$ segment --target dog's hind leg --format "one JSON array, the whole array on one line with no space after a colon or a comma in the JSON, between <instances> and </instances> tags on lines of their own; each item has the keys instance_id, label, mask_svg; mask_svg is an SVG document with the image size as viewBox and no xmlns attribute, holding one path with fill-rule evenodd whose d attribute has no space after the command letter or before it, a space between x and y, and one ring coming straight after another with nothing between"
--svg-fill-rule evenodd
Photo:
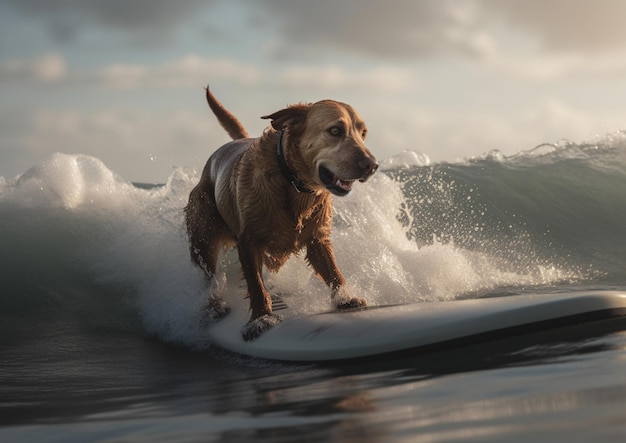
<instances>
[{"instance_id":1,"label":"dog's hind leg","mask_svg":"<svg viewBox=\"0 0 626 443\"><path fill-rule=\"evenodd\" d=\"M207 308L207 313L210 318L217 321L228 315L230 309L224 300L216 293L215 276L219 252L232 242L226 226L218 212L211 194L201 189L196 188L190 193L189 203L185 208L186 224L190 245L190 254L192 262L202 269L211 287Z\"/></svg>"}]
</instances>

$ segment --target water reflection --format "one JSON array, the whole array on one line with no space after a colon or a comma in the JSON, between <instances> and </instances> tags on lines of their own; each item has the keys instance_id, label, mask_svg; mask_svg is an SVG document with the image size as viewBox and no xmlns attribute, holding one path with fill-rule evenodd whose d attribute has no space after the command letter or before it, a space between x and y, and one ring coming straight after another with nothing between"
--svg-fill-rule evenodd
<instances>
[{"instance_id":1,"label":"water reflection","mask_svg":"<svg viewBox=\"0 0 626 443\"><path fill-rule=\"evenodd\" d=\"M476 441L489 438L497 441L533 441L529 436L542 436L543 441L550 441L549 435L556 437L551 441L562 441L565 434L572 441L598 441L590 438L599 430L598 426L611 421L613 427L610 432L626 431L622 413L626 400L626 385L612 385L591 389L543 393L536 392L550 387L536 380L529 385L516 385L518 391L509 395L475 401L470 400L462 393L466 390L460 386L461 398L447 395L437 401L417 402L416 392L406 391L402 405L396 399L392 401L395 405L388 409L384 417L370 416L371 423L382 419L395 435L404 434L416 436L413 441L434 441L469 440ZM483 389L488 381L472 379L471 383L479 383ZM492 391L487 388L483 396L494 395Z\"/></svg>"},{"instance_id":2,"label":"water reflection","mask_svg":"<svg viewBox=\"0 0 626 443\"><path fill-rule=\"evenodd\" d=\"M61 385L46 384L48 391L35 395L36 383L30 391L20 389L0 403L5 424L25 426L14 433L32 441L60 440L76 432L74 428L79 422L84 442L102 432L118 432L127 425L152 435L151 441L203 441L305 442L480 441L598 441L603 437L626 436L623 412L626 408L626 333L613 331L624 329L623 321L569 329L396 359L338 366L288 365L195 353L150 342L129 343L127 351L118 350L115 361L96 360L86 368L100 367L99 373L85 372L84 379ZM50 372L26 373L14 383L25 384L51 376ZM108 377L114 366L119 377Z\"/></svg>"},{"instance_id":3,"label":"water reflection","mask_svg":"<svg viewBox=\"0 0 626 443\"><path fill-rule=\"evenodd\" d=\"M298 435L298 441L337 441L384 442L390 439L412 441L503 441L528 441L531 436L554 436L557 442L566 433L569 441L583 441L596 435L601 423L612 422L611 432L626 431L620 411L626 407L626 384L623 351L626 346L626 334L621 333L580 341L569 331L558 331L530 346L522 339L518 349L512 350L513 341L477 346L375 364L306 370L286 377L280 374L255 380L256 403L248 410L253 414L266 417L284 414L289 416L326 418L300 434L304 428L277 430L269 436L266 431L245 435L258 441L296 441L288 439Z\"/></svg>"}]
</instances>

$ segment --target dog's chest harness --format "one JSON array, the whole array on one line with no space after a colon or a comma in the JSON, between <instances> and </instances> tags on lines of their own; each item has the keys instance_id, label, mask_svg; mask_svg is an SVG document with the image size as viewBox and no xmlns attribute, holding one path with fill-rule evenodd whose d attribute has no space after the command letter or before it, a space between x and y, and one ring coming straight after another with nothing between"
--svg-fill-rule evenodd
<instances>
[{"instance_id":1,"label":"dog's chest harness","mask_svg":"<svg viewBox=\"0 0 626 443\"><path fill-rule=\"evenodd\" d=\"M289 182L295 189L299 193L312 193L313 191L305 185L303 181L298 178L295 172L291 171L285 160L282 146L282 142L283 132L281 131L278 138L276 150L277 158L280 170L282 174Z\"/></svg>"}]
</instances>

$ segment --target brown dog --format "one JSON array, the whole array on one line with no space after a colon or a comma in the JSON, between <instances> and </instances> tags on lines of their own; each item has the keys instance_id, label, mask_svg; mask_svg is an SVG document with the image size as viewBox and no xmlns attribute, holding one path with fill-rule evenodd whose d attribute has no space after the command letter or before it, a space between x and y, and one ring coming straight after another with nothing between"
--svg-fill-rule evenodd
<instances>
[{"instance_id":1,"label":"brown dog","mask_svg":"<svg viewBox=\"0 0 626 443\"><path fill-rule=\"evenodd\" d=\"M207 88L206 95L207 101L220 123L234 140L215 151L208 160L198 184L191 192L185 211L192 261L203 269L210 280L215 273L218 253L225 248L236 245L250 300L251 318L242 333L245 340L252 340L281 319L273 313L271 300L262 278L262 265L271 271L278 271L290 255L306 248L306 259L316 273L332 290L332 303L337 310L364 306L366 301L351 297L342 287L346 281L337 267L330 239L332 207L331 193L340 196L348 195L356 179L364 183L376 170L379 165L365 145L366 125L350 105L326 99L317 103L293 105L262 118L271 120L271 127L259 138L249 138L239 121L222 106ZM209 312L215 320L229 314L228 306L213 292L209 299Z\"/></svg>"}]
</instances>

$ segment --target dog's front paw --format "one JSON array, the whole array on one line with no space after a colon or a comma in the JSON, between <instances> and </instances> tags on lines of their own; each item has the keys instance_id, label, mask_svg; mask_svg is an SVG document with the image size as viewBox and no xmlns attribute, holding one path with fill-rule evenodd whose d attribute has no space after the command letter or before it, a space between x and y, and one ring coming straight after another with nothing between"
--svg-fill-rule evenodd
<instances>
[{"instance_id":1,"label":"dog's front paw","mask_svg":"<svg viewBox=\"0 0 626 443\"><path fill-rule=\"evenodd\" d=\"M362 308L367 306L367 302L363 299L355 297L347 290L342 287L337 289L334 293L332 297L332 305L335 310L345 310Z\"/></svg>"},{"instance_id":2,"label":"dog's front paw","mask_svg":"<svg viewBox=\"0 0 626 443\"><path fill-rule=\"evenodd\" d=\"M225 317L230 313L230 308L226 302L221 298L217 296L211 296L208 303L205 311L207 320L217 322L221 320Z\"/></svg>"},{"instance_id":3,"label":"dog's front paw","mask_svg":"<svg viewBox=\"0 0 626 443\"><path fill-rule=\"evenodd\" d=\"M345 310L363 308L367 306L367 302L363 299L358 298L354 297L356 298L352 298L338 302L333 303L336 310Z\"/></svg>"},{"instance_id":4,"label":"dog's front paw","mask_svg":"<svg viewBox=\"0 0 626 443\"><path fill-rule=\"evenodd\" d=\"M256 339L263 333L272 327L276 325L282 321L283 317L273 313L269 313L249 321L242 329L242 338L246 341L251 341Z\"/></svg>"}]
</instances>

